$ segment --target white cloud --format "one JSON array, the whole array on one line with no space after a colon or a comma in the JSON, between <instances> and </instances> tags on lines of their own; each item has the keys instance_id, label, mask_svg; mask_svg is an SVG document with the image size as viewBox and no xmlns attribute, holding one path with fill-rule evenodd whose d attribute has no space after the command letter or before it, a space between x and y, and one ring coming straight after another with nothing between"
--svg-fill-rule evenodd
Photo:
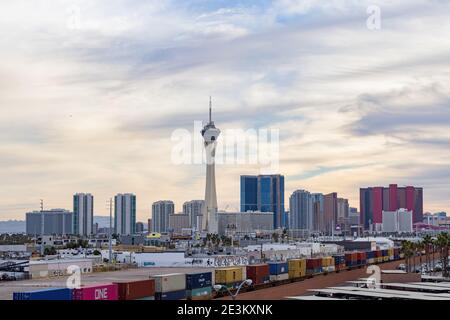
<instances>
[{"instance_id":1,"label":"white cloud","mask_svg":"<svg viewBox=\"0 0 450 320\"><path fill-rule=\"evenodd\" d=\"M173 128L184 127L190 130L194 121L205 119L208 95L213 95L216 123L220 128L279 127L281 136L281 171L287 179L286 201L292 189L303 188L325 192L338 191L357 207L359 186L394 182L426 186L425 208L448 210L448 187L435 171L441 172L450 155L442 146L448 144L447 120L450 75L448 71L450 44L445 3L422 1L377 1L382 10L382 30L373 32L366 29L366 1L277 1L267 6L252 4L210 8L167 1L90 1L16 1L0 3L0 141L0 174L4 183L0 189L0 219L20 218L44 197L49 206L70 208L71 194L83 191L95 193L97 214L106 212L102 202L117 192L135 192L138 197L138 218L148 218L151 202L164 198L175 199L178 211L183 201L203 197L204 168L200 166L172 166L170 136ZM220 206L239 207L239 174L258 173L258 166L224 166L216 173ZM80 7L79 28L67 28L67 22L74 6ZM439 120L430 116L434 111L442 115Z\"/></svg>"}]
</instances>

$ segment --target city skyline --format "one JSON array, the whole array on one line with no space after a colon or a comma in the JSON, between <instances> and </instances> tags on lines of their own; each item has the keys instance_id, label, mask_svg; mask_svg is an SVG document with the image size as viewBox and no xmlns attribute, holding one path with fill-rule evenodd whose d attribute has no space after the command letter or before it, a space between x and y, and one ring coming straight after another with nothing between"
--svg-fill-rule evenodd
<instances>
[{"instance_id":1,"label":"city skyline","mask_svg":"<svg viewBox=\"0 0 450 320\"><path fill-rule=\"evenodd\" d=\"M91 192L95 197L94 215L108 216L106 202L117 193L133 192L137 198L137 220L144 221L150 216L151 204L161 199L173 199L178 213L185 201L204 198L205 165L175 165L170 161L172 132L180 128L192 131L194 122L205 118L208 96L213 95L215 119L222 130L237 128L246 129L274 128L280 131L279 173L285 176L285 207L289 194L298 189L327 194L334 192L349 200L351 207L359 208L359 188L373 186L386 186L392 183L424 187L424 212L450 211L450 169L450 137L448 133L450 122L449 25L446 21L450 5L441 1L438 6L424 0L378 1L382 18L381 30L372 31L366 27L368 1L357 3L283 0L258 3L251 1L209 2L192 0L177 4L167 1L127 3L75 2L73 7L63 3L27 2L20 0L0 5L1 35L0 52L0 135L2 143L0 149L0 220L23 219L26 212L39 210L39 200L44 198L45 208L72 208L73 195L78 192ZM239 211L239 176L261 174L259 165L223 164L215 169L218 208Z\"/></svg>"}]
</instances>

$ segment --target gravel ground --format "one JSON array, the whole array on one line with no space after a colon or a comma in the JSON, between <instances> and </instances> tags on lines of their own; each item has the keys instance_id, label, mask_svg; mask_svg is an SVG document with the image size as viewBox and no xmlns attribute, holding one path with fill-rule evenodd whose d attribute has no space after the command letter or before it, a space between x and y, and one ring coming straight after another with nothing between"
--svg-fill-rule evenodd
<instances>
[{"instance_id":1,"label":"gravel ground","mask_svg":"<svg viewBox=\"0 0 450 320\"><path fill-rule=\"evenodd\" d=\"M139 280L148 279L150 275L173 273L182 273L206 271L212 271L212 268L140 268L136 269L130 269L122 271L101 272L88 274L83 274L81 278L81 284L110 283L115 281L134 280ZM36 279L19 281L0 282L0 300L12 300L12 293L18 291L23 291L38 290L43 288L58 287L65 287L66 281L68 277L64 276L65 277Z\"/></svg>"},{"instance_id":2,"label":"gravel ground","mask_svg":"<svg viewBox=\"0 0 450 320\"><path fill-rule=\"evenodd\" d=\"M359 278L364 278L370 276L370 275L366 273L366 268L362 268L349 271L342 271L338 273L333 273L326 275L321 275L298 282L285 285L243 293L238 295L237 300L277 300L284 299L289 296L297 296L314 294L307 289L321 289L327 287L345 285L347 281L357 280ZM400 274L388 274L389 279L388 281L384 280L384 275L382 275L382 281L389 282L400 282L400 283L416 281L420 281L420 275L416 274L410 274L406 275ZM381 269L388 270L396 269L399 264L405 262L401 260L399 261L388 262L378 265ZM230 297L224 297L223 299L230 299Z\"/></svg>"}]
</instances>

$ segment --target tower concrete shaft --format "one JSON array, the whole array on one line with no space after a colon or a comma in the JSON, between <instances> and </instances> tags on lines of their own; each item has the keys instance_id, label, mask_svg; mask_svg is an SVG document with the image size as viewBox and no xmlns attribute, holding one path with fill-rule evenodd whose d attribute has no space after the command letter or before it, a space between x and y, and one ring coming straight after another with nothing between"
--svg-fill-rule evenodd
<instances>
[{"instance_id":1,"label":"tower concrete shaft","mask_svg":"<svg viewBox=\"0 0 450 320\"><path fill-rule=\"evenodd\" d=\"M203 209L202 229L209 233L218 233L218 210L215 177L215 155L217 140L220 134L220 130L216 128L212 119L212 109L211 100L210 98L209 115L209 121L205 126L201 132L204 142L206 154L206 175L205 198L205 205Z\"/></svg>"}]
</instances>

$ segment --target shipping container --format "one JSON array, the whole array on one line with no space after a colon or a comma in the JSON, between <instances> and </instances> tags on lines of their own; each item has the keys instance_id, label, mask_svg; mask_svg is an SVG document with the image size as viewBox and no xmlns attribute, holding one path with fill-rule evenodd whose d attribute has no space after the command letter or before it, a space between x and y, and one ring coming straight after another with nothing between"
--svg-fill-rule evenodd
<instances>
[{"instance_id":1,"label":"shipping container","mask_svg":"<svg viewBox=\"0 0 450 320\"><path fill-rule=\"evenodd\" d=\"M322 266L322 259L320 258L308 258L310 259L306 259L306 268L308 269L312 269L321 268Z\"/></svg>"},{"instance_id":2,"label":"shipping container","mask_svg":"<svg viewBox=\"0 0 450 320\"><path fill-rule=\"evenodd\" d=\"M186 290L192 290L202 288L211 287L212 285L212 272L202 272L200 273L190 273L186 274Z\"/></svg>"},{"instance_id":3,"label":"shipping container","mask_svg":"<svg viewBox=\"0 0 450 320\"><path fill-rule=\"evenodd\" d=\"M289 279L305 277L306 273L306 259L290 259L288 262L288 269Z\"/></svg>"},{"instance_id":4,"label":"shipping container","mask_svg":"<svg viewBox=\"0 0 450 320\"><path fill-rule=\"evenodd\" d=\"M127 282L116 282L118 289L118 300L134 300L143 298L148 297L153 297L155 294L155 279L148 279L146 280L135 281Z\"/></svg>"},{"instance_id":5,"label":"shipping container","mask_svg":"<svg viewBox=\"0 0 450 320\"><path fill-rule=\"evenodd\" d=\"M357 265L365 265L366 263L366 257L367 257L365 252L357 252Z\"/></svg>"},{"instance_id":6,"label":"shipping container","mask_svg":"<svg viewBox=\"0 0 450 320\"><path fill-rule=\"evenodd\" d=\"M388 251L389 260L392 260L390 261L394 260L394 248L389 248Z\"/></svg>"},{"instance_id":7,"label":"shipping container","mask_svg":"<svg viewBox=\"0 0 450 320\"><path fill-rule=\"evenodd\" d=\"M225 268L219 268L215 269L215 283L218 284L229 284L237 282L241 282L244 280L243 277L243 268L241 267L229 267Z\"/></svg>"},{"instance_id":8,"label":"shipping container","mask_svg":"<svg viewBox=\"0 0 450 320\"><path fill-rule=\"evenodd\" d=\"M252 282L254 285L266 283L269 281L269 265L267 264L259 264L255 265L248 265L246 268L246 272L247 278L252 280Z\"/></svg>"},{"instance_id":9,"label":"shipping container","mask_svg":"<svg viewBox=\"0 0 450 320\"><path fill-rule=\"evenodd\" d=\"M346 266L349 267L353 267L358 265L358 253L356 252L350 252L352 253L347 253L345 254Z\"/></svg>"},{"instance_id":10,"label":"shipping container","mask_svg":"<svg viewBox=\"0 0 450 320\"><path fill-rule=\"evenodd\" d=\"M182 290L167 292L156 292L155 295L155 300L181 300L186 298L186 290Z\"/></svg>"},{"instance_id":11,"label":"shipping container","mask_svg":"<svg viewBox=\"0 0 450 320\"><path fill-rule=\"evenodd\" d=\"M334 258L332 257L323 257L322 260L322 266L323 272L331 272L335 271L335 265Z\"/></svg>"},{"instance_id":12,"label":"shipping container","mask_svg":"<svg viewBox=\"0 0 450 320\"><path fill-rule=\"evenodd\" d=\"M155 296L148 296L150 297L145 297L137 299L135 300L155 300Z\"/></svg>"},{"instance_id":13,"label":"shipping container","mask_svg":"<svg viewBox=\"0 0 450 320\"><path fill-rule=\"evenodd\" d=\"M204 288L200 288L191 290L186 290L186 295L187 299L192 300L210 300L212 297L212 288L210 287L202 287Z\"/></svg>"},{"instance_id":14,"label":"shipping container","mask_svg":"<svg viewBox=\"0 0 450 320\"><path fill-rule=\"evenodd\" d=\"M73 294L72 289L66 288L53 288L51 289L37 290L33 291L21 292L13 292L13 300L72 300Z\"/></svg>"},{"instance_id":15,"label":"shipping container","mask_svg":"<svg viewBox=\"0 0 450 320\"><path fill-rule=\"evenodd\" d=\"M287 274L288 272L288 263L286 262L270 262L268 263L269 267L269 271L270 275L274 275Z\"/></svg>"},{"instance_id":16,"label":"shipping container","mask_svg":"<svg viewBox=\"0 0 450 320\"><path fill-rule=\"evenodd\" d=\"M343 270L346 268L345 259L345 255L334 255L333 258L334 258L335 268L336 271Z\"/></svg>"},{"instance_id":17,"label":"shipping container","mask_svg":"<svg viewBox=\"0 0 450 320\"><path fill-rule=\"evenodd\" d=\"M76 300L118 300L118 284L100 284L98 285L92 285L84 287L73 289L73 299Z\"/></svg>"},{"instance_id":18,"label":"shipping container","mask_svg":"<svg viewBox=\"0 0 450 320\"><path fill-rule=\"evenodd\" d=\"M285 274L271 275L270 276L270 281L279 281L288 280L289 278L289 274L287 273L283 273Z\"/></svg>"},{"instance_id":19,"label":"shipping container","mask_svg":"<svg viewBox=\"0 0 450 320\"><path fill-rule=\"evenodd\" d=\"M174 274L157 275L152 277L155 279L155 292L174 292L187 289L186 288L186 278L185 274L179 273L172 273Z\"/></svg>"},{"instance_id":20,"label":"shipping container","mask_svg":"<svg viewBox=\"0 0 450 320\"><path fill-rule=\"evenodd\" d=\"M400 259L400 249L398 248L394 248L394 260L396 260Z\"/></svg>"}]
</instances>

